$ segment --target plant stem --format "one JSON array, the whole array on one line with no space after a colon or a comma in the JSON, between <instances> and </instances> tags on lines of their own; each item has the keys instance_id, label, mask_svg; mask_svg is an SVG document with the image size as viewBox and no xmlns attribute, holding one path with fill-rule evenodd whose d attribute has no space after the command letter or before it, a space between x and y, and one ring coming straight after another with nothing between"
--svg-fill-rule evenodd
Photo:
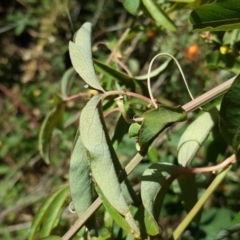
<instances>
[{"instance_id":1,"label":"plant stem","mask_svg":"<svg viewBox=\"0 0 240 240\"><path fill-rule=\"evenodd\" d=\"M199 200L180 224L178 226L171 237L170 236L169 240L174 240L178 239L187 227L192 221L195 216L201 209L206 201L218 186L222 181L230 169L231 169L232 165L228 166L230 167L225 168L222 172L218 174L210 185Z\"/></svg>"}]
</instances>

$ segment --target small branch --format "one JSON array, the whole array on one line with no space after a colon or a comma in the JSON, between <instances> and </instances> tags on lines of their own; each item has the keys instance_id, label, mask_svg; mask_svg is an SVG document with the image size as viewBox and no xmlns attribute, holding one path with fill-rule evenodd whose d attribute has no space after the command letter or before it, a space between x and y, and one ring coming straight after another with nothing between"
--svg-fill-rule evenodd
<instances>
[{"instance_id":1,"label":"small branch","mask_svg":"<svg viewBox=\"0 0 240 240\"><path fill-rule=\"evenodd\" d=\"M114 54L114 58L115 60L122 69L126 71L124 72L126 72L128 76L132 78L133 76L131 73L131 72L125 64L120 60L118 58L116 55L117 54Z\"/></svg>"},{"instance_id":2,"label":"small branch","mask_svg":"<svg viewBox=\"0 0 240 240\"><path fill-rule=\"evenodd\" d=\"M183 108L186 112L190 112L195 110L201 106L212 100L216 98L227 91L231 86L233 82L238 75L237 75L223 83L216 87L212 89L198 97L186 104L182 106Z\"/></svg>"},{"instance_id":3,"label":"small branch","mask_svg":"<svg viewBox=\"0 0 240 240\"><path fill-rule=\"evenodd\" d=\"M138 98L150 104L152 103L151 99L148 98L140 94L139 94L132 92L128 92L121 90L113 90L115 91L110 91L106 92L103 94L103 98L105 98L109 96L118 95L125 95L129 97L133 97Z\"/></svg>"},{"instance_id":4,"label":"small branch","mask_svg":"<svg viewBox=\"0 0 240 240\"><path fill-rule=\"evenodd\" d=\"M125 109L125 107L123 102L123 98L124 97L120 96L119 97L114 99L117 104L120 111L125 121L130 124L134 123L135 121L130 118L127 113Z\"/></svg>"},{"instance_id":5,"label":"small branch","mask_svg":"<svg viewBox=\"0 0 240 240\"><path fill-rule=\"evenodd\" d=\"M64 99L64 102L72 101L77 99L80 98L90 96L89 92L83 92L85 93L81 93L74 95L70 96Z\"/></svg>"},{"instance_id":6,"label":"small branch","mask_svg":"<svg viewBox=\"0 0 240 240\"><path fill-rule=\"evenodd\" d=\"M104 118L108 117L110 115L114 112L119 112L119 108L115 108L110 110L104 114Z\"/></svg>"}]
</instances>

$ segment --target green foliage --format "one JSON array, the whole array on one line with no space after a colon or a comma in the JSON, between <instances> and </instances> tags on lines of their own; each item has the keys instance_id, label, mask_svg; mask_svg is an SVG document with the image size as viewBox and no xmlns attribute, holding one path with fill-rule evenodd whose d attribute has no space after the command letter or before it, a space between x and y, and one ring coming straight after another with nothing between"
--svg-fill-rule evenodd
<instances>
[{"instance_id":1,"label":"green foliage","mask_svg":"<svg viewBox=\"0 0 240 240\"><path fill-rule=\"evenodd\" d=\"M31 240L36 238L36 236L40 237L44 237L48 236L51 232L52 229L57 225L63 209L63 205L69 193L69 188L68 186L64 186L59 189L53 193L43 202L36 215L32 224L29 234L28 239Z\"/></svg>"},{"instance_id":2,"label":"green foliage","mask_svg":"<svg viewBox=\"0 0 240 240\"><path fill-rule=\"evenodd\" d=\"M180 107L171 108L166 106L159 106L159 108L157 109L146 111L143 115L143 121L140 129L139 130L138 138L137 142L139 146L139 153L143 155L144 156L148 151L148 149L150 145L160 132L161 132L168 126L174 123L175 122L180 122L186 120L187 115L185 111Z\"/></svg>"},{"instance_id":3,"label":"green foliage","mask_svg":"<svg viewBox=\"0 0 240 240\"><path fill-rule=\"evenodd\" d=\"M238 151L240 143L240 135L239 130L240 126L239 117L239 99L240 81L240 77L238 76L234 81L231 87L228 91L224 96L222 101L221 108L219 114L220 118L219 125L223 136L227 143L233 147L235 151Z\"/></svg>"},{"instance_id":4,"label":"green foliage","mask_svg":"<svg viewBox=\"0 0 240 240\"><path fill-rule=\"evenodd\" d=\"M91 87L101 91L104 91L100 85L95 73L92 60L91 41L91 24L89 23L85 23L82 28L78 31L75 37L75 43L74 43L70 41L69 46L69 51L72 63L74 68L79 74L86 83Z\"/></svg>"},{"instance_id":5,"label":"green foliage","mask_svg":"<svg viewBox=\"0 0 240 240\"><path fill-rule=\"evenodd\" d=\"M0 77L0 108L1 112L0 165L1 190L0 197L0 239L19 239L170 239L239 239L239 214L238 210L239 180L239 165L234 154L239 149L239 103L239 77L234 80L226 80L239 72L240 35L237 12L239 4L235 1L218 1L212 2L187 0L177 1L134 0L85 2L73 1L23 0L13 6L10 1L3 6L3 12L7 13L2 22L0 41L2 45ZM184 85L179 83L180 75L172 60L157 59L152 66L153 70L148 72L151 61L159 52L174 56L180 63L196 99L190 101ZM69 203L74 206L75 214L66 207ZM223 139L235 149L229 148ZM211 32L195 33L207 30Z\"/></svg>"},{"instance_id":6,"label":"green foliage","mask_svg":"<svg viewBox=\"0 0 240 240\"><path fill-rule=\"evenodd\" d=\"M191 21L195 30L202 31L225 31L229 30L238 29L240 25L240 20L239 15L238 13L240 8L239 3L235 0L223 1L225 0L218 0L201 6L195 9L191 14Z\"/></svg>"},{"instance_id":7,"label":"green foliage","mask_svg":"<svg viewBox=\"0 0 240 240\"><path fill-rule=\"evenodd\" d=\"M51 142L53 131L59 125L61 129L62 127L62 119L65 105L63 101L58 97L57 96L55 101L57 105L53 110L49 112L49 113L46 117L41 127L39 135L39 150L46 163L50 163L50 150Z\"/></svg>"}]
</instances>

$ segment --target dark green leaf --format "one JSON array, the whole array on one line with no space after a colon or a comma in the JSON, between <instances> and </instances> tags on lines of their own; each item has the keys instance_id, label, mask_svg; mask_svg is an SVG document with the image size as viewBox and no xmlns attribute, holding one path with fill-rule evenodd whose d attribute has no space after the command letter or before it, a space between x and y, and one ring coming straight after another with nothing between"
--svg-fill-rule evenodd
<instances>
[{"instance_id":1,"label":"dark green leaf","mask_svg":"<svg viewBox=\"0 0 240 240\"><path fill-rule=\"evenodd\" d=\"M124 119L122 115L121 114L116 125L114 134L112 138L112 143L114 147L114 149L117 149L122 140L124 136L128 130L129 125Z\"/></svg>"},{"instance_id":2,"label":"dark green leaf","mask_svg":"<svg viewBox=\"0 0 240 240\"><path fill-rule=\"evenodd\" d=\"M240 232L240 223L236 223L238 224L235 224L229 227L225 228L219 232L215 238L213 239L216 240L225 240L232 239L231 236L233 234L237 232Z\"/></svg>"},{"instance_id":3,"label":"dark green leaf","mask_svg":"<svg viewBox=\"0 0 240 240\"><path fill-rule=\"evenodd\" d=\"M178 179L178 181L181 191L180 195L181 201L183 205L186 212L190 212L190 211L198 201L198 185L196 179L196 175L194 174L184 174L186 175L181 175ZM197 224L199 221L201 216L200 212L195 216L194 220Z\"/></svg>"},{"instance_id":4,"label":"dark green leaf","mask_svg":"<svg viewBox=\"0 0 240 240\"><path fill-rule=\"evenodd\" d=\"M240 14L239 16L240 8L240 2L236 0L217 0L208 4L205 4L195 9L191 14L190 20L193 25L194 30L199 31L225 31L229 30L238 29L240 26Z\"/></svg>"},{"instance_id":5,"label":"dark green leaf","mask_svg":"<svg viewBox=\"0 0 240 240\"><path fill-rule=\"evenodd\" d=\"M176 31L177 29L177 28L174 23L168 16L156 3L156 1L152 0L142 0L143 4L149 13L152 18L160 25L167 29L172 31Z\"/></svg>"},{"instance_id":6,"label":"dark green leaf","mask_svg":"<svg viewBox=\"0 0 240 240\"><path fill-rule=\"evenodd\" d=\"M94 60L94 65L95 63L96 70L109 76L113 79L117 80L119 82L127 87L131 89L133 89L135 88L133 80L135 79L127 75L119 71L118 71L111 67L107 65L96 60Z\"/></svg>"},{"instance_id":7,"label":"dark green leaf","mask_svg":"<svg viewBox=\"0 0 240 240\"><path fill-rule=\"evenodd\" d=\"M173 107L161 106L157 109L154 109L147 111L143 114L143 120L140 131L139 130L138 143L140 148L139 153L144 156L147 152L150 145L153 141L164 128L175 122L179 122L185 120L187 116L186 112L179 106L172 108Z\"/></svg>"},{"instance_id":8,"label":"dark green leaf","mask_svg":"<svg viewBox=\"0 0 240 240\"><path fill-rule=\"evenodd\" d=\"M50 151L52 135L53 131L57 126L58 124L62 119L63 114L65 106L65 104L59 97L59 102L55 108L46 116L40 130L39 137L39 142L38 140L40 154L41 154L46 163L50 163Z\"/></svg>"},{"instance_id":9,"label":"dark green leaf","mask_svg":"<svg viewBox=\"0 0 240 240\"><path fill-rule=\"evenodd\" d=\"M224 96L222 101L220 110L219 115L220 117L219 122L219 126L222 134L226 142L233 147L236 152L239 148L240 140L240 85L240 76L238 76L234 81L231 87Z\"/></svg>"},{"instance_id":10,"label":"dark green leaf","mask_svg":"<svg viewBox=\"0 0 240 240\"><path fill-rule=\"evenodd\" d=\"M222 54L218 51L214 51L206 56L205 63L204 63L206 67L215 68L221 68L226 69L235 73L239 73L240 71L240 63L233 55L226 53L228 54Z\"/></svg>"},{"instance_id":11,"label":"dark green leaf","mask_svg":"<svg viewBox=\"0 0 240 240\"><path fill-rule=\"evenodd\" d=\"M131 233L131 228L124 217L117 211L116 210L110 203L104 195L100 188L96 186L96 191L97 191L99 195L102 200L103 204L116 223L125 231L129 233Z\"/></svg>"}]
</instances>

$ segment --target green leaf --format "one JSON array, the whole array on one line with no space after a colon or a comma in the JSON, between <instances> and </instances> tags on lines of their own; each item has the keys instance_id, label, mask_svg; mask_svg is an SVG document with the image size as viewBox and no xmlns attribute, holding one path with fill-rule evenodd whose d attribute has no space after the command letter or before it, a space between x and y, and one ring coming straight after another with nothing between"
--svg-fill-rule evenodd
<instances>
[{"instance_id":1,"label":"green leaf","mask_svg":"<svg viewBox=\"0 0 240 240\"><path fill-rule=\"evenodd\" d=\"M44 237L37 240L61 240L62 238L58 236L46 236L48 237Z\"/></svg>"},{"instance_id":2,"label":"green leaf","mask_svg":"<svg viewBox=\"0 0 240 240\"><path fill-rule=\"evenodd\" d=\"M140 4L140 0L123 0L122 3L124 7L127 11L133 15L137 15Z\"/></svg>"},{"instance_id":3,"label":"green leaf","mask_svg":"<svg viewBox=\"0 0 240 240\"><path fill-rule=\"evenodd\" d=\"M113 137L112 138L112 142L114 149L117 149L128 129L129 125L125 120L121 114L116 125Z\"/></svg>"},{"instance_id":4,"label":"green leaf","mask_svg":"<svg viewBox=\"0 0 240 240\"><path fill-rule=\"evenodd\" d=\"M58 99L59 103L57 105L53 110L51 110L44 120L44 121L41 127L39 135L38 144L39 150L41 155L46 163L50 164L50 151L52 135L53 131L57 126L58 124L62 119L65 106L65 104L59 97Z\"/></svg>"},{"instance_id":5,"label":"green leaf","mask_svg":"<svg viewBox=\"0 0 240 240\"><path fill-rule=\"evenodd\" d=\"M141 187L141 196L144 207L149 214L149 215L153 221L154 220L158 219L163 200L165 196L170 185L174 179L170 179L171 175L183 168L182 167L169 164L170 163L154 163L156 164L152 164L149 168L145 170L142 176Z\"/></svg>"},{"instance_id":6,"label":"green leaf","mask_svg":"<svg viewBox=\"0 0 240 240\"><path fill-rule=\"evenodd\" d=\"M135 86L133 80L135 79L127 75L121 72L120 72L109 66L96 60L94 60L94 63L97 70L98 71L107 75L114 79L115 79L122 84L123 84L127 87L131 89L134 89Z\"/></svg>"},{"instance_id":7,"label":"green leaf","mask_svg":"<svg viewBox=\"0 0 240 240\"><path fill-rule=\"evenodd\" d=\"M125 231L129 233L131 233L131 228L124 217L113 207L104 195L100 188L97 185L96 187L96 191L97 191L99 195L102 200L104 206L108 212L117 224Z\"/></svg>"},{"instance_id":8,"label":"green leaf","mask_svg":"<svg viewBox=\"0 0 240 240\"><path fill-rule=\"evenodd\" d=\"M158 6L154 0L142 0L142 2L145 7L149 13L152 18L159 24L165 28L172 31L176 31L177 29L176 25L174 23L162 9Z\"/></svg>"},{"instance_id":9,"label":"green leaf","mask_svg":"<svg viewBox=\"0 0 240 240\"><path fill-rule=\"evenodd\" d=\"M77 31L75 39L75 43L74 43L70 41L69 44L69 50L71 61L73 66L76 71L87 84L93 88L98 90L104 92L104 91L99 82L94 69L92 57L91 42L91 25L90 23L86 23Z\"/></svg>"},{"instance_id":10,"label":"green leaf","mask_svg":"<svg viewBox=\"0 0 240 240\"><path fill-rule=\"evenodd\" d=\"M209 112L205 112L202 114L194 121L189 125L181 136L181 137L178 144L178 163L184 167L185 167L190 164L197 151L208 136L214 125L214 121L216 121L217 115L217 113L213 114L207 113Z\"/></svg>"},{"instance_id":11,"label":"green leaf","mask_svg":"<svg viewBox=\"0 0 240 240\"><path fill-rule=\"evenodd\" d=\"M41 236L48 236L53 228L56 227L60 219L63 209L64 204L66 200L69 195L69 187L67 186L65 186L60 193L56 196L47 210L44 216L44 220L42 224L42 227L40 233Z\"/></svg>"},{"instance_id":12,"label":"green leaf","mask_svg":"<svg viewBox=\"0 0 240 240\"><path fill-rule=\"evenodd\" d=\"M97 60L93 60L94 62L94 64L97 70L102 73L107 74L113 78L116 79L121 82L126 84L130 84L132 82L130 81L139 80L147 80L148 76L148 74L143 75L134 77L130 77L127 75L119 71L118 71L111 67ZM153 70L150 74L150 78L153 78L159 75L166 70L166 69L172 61L172 59L167 59L166 61L157 68Z\"/></svg>"},{"instance_id":13,"label":"green leaf","mask_svg":"<svg viewBox=\"0 0 240 240\"><path fill-rule=\"evenodd\" d=\"M186 212L189 213L192 208L194 207L198 200L198 185L196 179L196 175L194 174L183 174L185 175L181 175L178 179L177 178L179 185L181 191L180 196L181 201ZM197 223L198 223L201 217L201 212L199 212L195 217L193 221L194 221Z\"/></svg>"},{"instance_id":14,"label":"green leaf","mask_svg":"<svg viewBox=\"0 0 240 240\"><path fill-rule=\"evenodd\" d=\"M60 217L60 215L63 209L63 204L65 201L69 193L69 189L68 186L63 186L47 197L44 201L34 217L30 230L28 238L30 240L32 240L36 238L36 236L40 237L44 237L50 234L51 230L55 227ZM39 234L36 233L39 231Z\"/></svg>"},{"instance_id":15,"label":"green leaf","mask_svg":"<svg viewBox=\"0 0 240 240\"><path fill-rule=\"evenodd\" d=\"M231 236L233 234L237 232L240 232L240 223L236 223L238 224L235 224L229 227L225 228L219 232L215 238L213 239L216 240L223 240L232 239Z\"/></svg>"},{"instance_id":16,"label":"green leaf","mask_svg":"<svg viewBox=\"0 0 240 240\"><path fill-rule=\"evenodd\" d=\"M240 140L240 93L239 95L240 89L240 76L237 76L233 83L231 87L224 96L222 101L220 110L219 115L219 124L220 130L226 142L233 147L233 148L236 152L239 148Z\"/></svg>"},{"instance_id":17,"label":"green leaf","mask_svg":"<svg viewBox=\"0 0 240 240\"><path fill-rule=\"evenodd\" d=\"M208 4L205 4L197 8L191 13L190 20L193 25L194 30L197 31L225 31L229 30L238 29L240 26L240 17L239 13L240 9L240 5L238 1L234 0L217 0Z\"/></svg>"},{"instance_id":18,"label":"green leaf","mask_svg":"<svg viewBox=\"0 0 240 240\"><path fill-rule=\"evenodd\" d=\"M240 63L233 55L229 54L222 54L218 51L214 51L206 56L204 64L206 67L213 68L222 68L231 71L235 73L239 73L240 71Z\"/></svg>"},{"instance_id":19,"label":"green leaf","mask_svg":"<svg viewBox=\"0 0 240 240\"><path fill-rule=\"evenodd\" d=\"M116 154L113 148L103 119L101 102L102 96L100 95L96 95L91 98L82 111L80 118L80 131L83 144L85 147L87 149L93 178L103 193L106 198L113 207L121 214L125 217L128 223L135 233L139 235L140 232L135 222L127 204L123 196L120 185L113 162L118 161Z\"/></svg>"},{"instance_id":20,"label":"green leaf","mask_svg":"<svg viewBox=\"0 0 240 240\"><path fill-rule=\"evenodd\" d=\"M144 239L148 239L143 237L146 233L151 236L154 236L159 235L162 233L161 229L158 224L156 220L153 217L152 219L152 215L145 209L143 205L139 205L141 206L138 206L138 210L136 214L135 213L135 218L139 221L141 228L141 237Z\"/></svg>"},{"instance_id":21,"label":"green leaf","mask_svg":"<svg viewBox=\"0 0 240 240\"><path fill-rule=\"evenodd\" d=\"M139 133L139 131L141 127L141 125L137 123L134 123L130 125L128 133L128 136L131 138L137 137Z\"/></svg>"},{"instance_id":22,"label":"green leaf","mask_svg":"<svg viewBox=\"0 0 240 240\"><path fill-rule=\"evenodd\" d=\"M157 109L154 109L147 111L143 114L143 121L141 127L139 131L139 134L137 142L138 142L140 148L139 153L144 156L147 152L149 147L153 141L164 128L175 122L179 122L185 120L187 116L187 113L179 106L172 108L173 107L161 106Z\"/></svg>"},{"instance_id":23,"label":"green leaf","mask_svg":"<svg viewBox=\"0 0 240 240\"><path fill-rule=\"evenodd\" d=\"M150 77L151 78L153 78L159 75L163 72L165 71L172 61L172 58L169 58L157 68L152 71L151 70ZM146 75L136 76L135 79L138 80L147 80L148 76L148 74L144 74Z\"/></svg>"},{"instance_id":24,"label":"green leaf","mask_svg":"<svg viewBox=\"0 0 240 240\"><path fill-rule=\"evenodd\" d=\"M61 87L62 97L65 98L66 98L68 94L67 95L68 90L68 86L69 82L75 74L75 72L74 68L70 68L66 71L65 72L62 78L61 79Z\"/></svg>"},{"instance_id":25,"label":"green leaf","mask_svg":"<svg viewBox=\"0 0 240 240\"><path fill-rule=\"evenodd\" d=\"M79 132L76 137L78 139L74 145L73 151L71 155L69 178L70 189L74 207L80 219L87 210L93 202L92 189L92 184L91 173L88 161L87 151L82 143L81 137L80 138ZM95 221L94 216L87 221L86 225L89 230L96 229Z\"/></svg>"},{"instance_id":26,"label":"green leaf","mask_svg":"<svg viewBox=\"0 0 240 240\"><path fill-rule=\"evenodd\" d=\"M234 218L232 222L234 224L240 223L240 212L238 212Z\"/></svg>"}]
</instances>

